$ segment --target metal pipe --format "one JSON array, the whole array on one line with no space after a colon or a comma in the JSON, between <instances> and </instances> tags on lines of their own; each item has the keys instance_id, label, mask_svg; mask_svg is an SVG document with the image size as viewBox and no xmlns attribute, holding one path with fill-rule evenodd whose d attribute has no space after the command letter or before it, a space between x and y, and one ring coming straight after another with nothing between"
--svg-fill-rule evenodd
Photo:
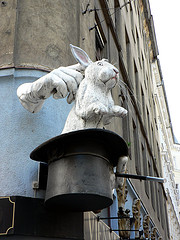
<instances>
[{"instance_id":1,"label":"metal pipe","mask_svg":"<svg viewBox=\"0 0 180 240\"><path fill-rule=\"evenodd\" d=\"M136 238L137 239L133 238L122 238L121 236L120 240L137 240L141 238ZM148 238L142 238L140 239L143 240L148 240Z\"/></svg>"},{"instance_id":2,"label":"metal pipe","mask_svg":"<svg viewBox=\"0 0 180 240\"><path fill-rule=\"evenodd\" d=\"M111 229L111 231L128 231L135 232L139 232L139 230L130 230L132 229L128 230L116 229Z\"/></svg>"},{"instance_id":3,"label":"metal pipe","mask_svg":"<svg viewBox=\"0 0 180 240\"><path fill-rule=\"evenodd\" d=\"M128 217L124 216L121 216L117 217L101 217L97 218L100 220L113 219L118 219L131 218L131 217L126 216Z\"/></svg>"},{"instance_id":4,"label":"metal pipe","mask_svg":"<svg viewBox=\"0 0 180 240\"><path fill-rule=\"evenodd\" d=\"M139 175L129 174L125 174L115 173L116 177L131 178L141 180L149 181L153 181L161 183L164 183L165 181L165 179L163 178L148 176Z\"/></svg>"}]
</instances>

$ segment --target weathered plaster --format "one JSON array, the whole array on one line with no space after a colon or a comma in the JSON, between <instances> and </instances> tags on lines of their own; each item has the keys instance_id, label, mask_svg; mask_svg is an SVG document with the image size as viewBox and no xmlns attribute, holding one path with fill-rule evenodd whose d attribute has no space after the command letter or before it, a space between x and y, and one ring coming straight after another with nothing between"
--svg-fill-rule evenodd
<instances>
[{"instance_id":1,"label":"weathered plaster","mask_svg":"<svg viewBox=\"0 0 180 240\"><path fill-rule=\"evenodd\" d=\"M17 97L16 92L17 87L23 83L28 81L29 82L33 81L47 73L45 72L33 70L21 70L9 69L0 71L0 106L1 110L0 127L1 150L0 161L0 179L1 185L0 192L0 196L15 195L30 196L31 198L34 194L32 187L32 182L37 180L38 168L38 163L29 159L29 155L32 150L40 144L48 139L60 134L64 125L66 118L71 107L71 105L66 104L64 100L55 101L50 98L44 105L40 113L34 115L23 109ZM43 192L39 194L37 191L37 196L43 196Z\"/></svg>"},{"instance_id":2,"label":"weathered plaster","mask_svg":"<svg viewBox=\"0 0 180 240\"><path fill-rule=\"evenodd\" d=\"M89 44L90 40L94 41L94 32L89 32L87 26L88 21L89 28L94 22L94 16L93 12L87 19L79 13L82 9L81 4L79 0L53 0L55 1L43 0L20 1L14 0L6 0L4 6L2 3L0 6L1 23L0 30L1 39L0 52L0 68L13 67L30 68L51 70L60 66L72 64L72 59L66 56L71 55L70 50L67 43L72 43L77 45L81 44L86 50L89 46L93 47L94 43ZM84 21L80 28L80 19Z\"/></svg>"}]
</instances>

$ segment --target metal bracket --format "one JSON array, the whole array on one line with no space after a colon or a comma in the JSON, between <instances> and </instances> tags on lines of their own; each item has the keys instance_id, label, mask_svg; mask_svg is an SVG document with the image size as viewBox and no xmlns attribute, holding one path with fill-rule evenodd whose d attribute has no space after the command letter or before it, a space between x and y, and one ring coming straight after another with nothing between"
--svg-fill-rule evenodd
<instances>
[{"instance_id":1,"label":"metal bracket","mask_svg":"<svg viewBox=\"0 0 180 240\"><path fill-rule=\"evenodd\" d=\"M147 176L140 175L128 174L115 173L115 176L118 177L129 178L148 181L153 181L157 182L162 183L166 182L166 179L157 177Z\"/></svg>"}]
</instances>

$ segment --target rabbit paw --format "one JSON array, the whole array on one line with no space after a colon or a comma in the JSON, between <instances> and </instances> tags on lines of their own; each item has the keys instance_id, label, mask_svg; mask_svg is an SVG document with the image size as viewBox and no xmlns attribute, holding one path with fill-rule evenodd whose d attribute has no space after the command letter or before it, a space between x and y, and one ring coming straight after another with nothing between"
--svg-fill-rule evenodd
<instances>
[{"instance_id":1,"label":"rabbit paw","mask_svg":"<svg viewBox=\"0 0 180 240\"><path fill-rule=\"evenodd\" d=\"M116 104L113 108L113 113L114 113L116 117L122 117L122 118L126 116L128 112L127 111L127 110L122 107L121 107L117 105Z\"/></svg>"},{"instance_id":2,"label":"rabbit paw","mask_svg":"<svg viewBox=\"0 0 180 240\"><path fill-rule=\"evenodd\" d=\"M108 113L108 108L103 105L104 104L98 103L92 103L87 109L87 115L93 115L91 114L95 115L93 114L99 115L103 115Z\"/></svg>"},{"instance_id":3,"label":"rabbit paw","mask_svg":"<svg viewBox=\"0 0 180 240\"><path fill-rule=\"evenodd\" d=\"M106 107L102 104L98 104L100 103L96 104L93 108L93 112L98 115L103 115L108 113L108 108Z\"/></svg>"}]
</instances>

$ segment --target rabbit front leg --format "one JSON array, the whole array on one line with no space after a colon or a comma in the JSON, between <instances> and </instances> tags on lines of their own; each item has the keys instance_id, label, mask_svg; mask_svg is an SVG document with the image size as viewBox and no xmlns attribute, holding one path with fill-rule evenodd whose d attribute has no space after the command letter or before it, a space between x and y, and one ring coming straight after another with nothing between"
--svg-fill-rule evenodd
<instances>
[{"instance_id":1,"label":"rabbit front leg","mask_svg":"<svg viewBox=\"0 0 180 240\"><path fill-rule=\"evenodd\" d=\"M85 124L85 128L103 128L104 124L103 123L103 116L107 115L108 109L106 106L101 103L97 102L95 102L91 104L87 107L85 114L84 122Z\"/></svg>"},{"instance_id":2,"label":"rabbit front leg","mask_svg":"<svg viewBox=\"0 0 180 240\"><path fill-rule=\"evenodd\" d=\"M86 120L94 116L103 115L107 114L108 112L108 108L95 97L90 93L89 93L88 89L89 89L87 84L84 79L80 85L78 92L76 96L76 106L75 111L77 115L83 119L87 119Z\"/></svg>"},{"instance_id":3,"label":"rabbit front leg","mask_svg":"<svg viewBox=\"0 0 180 240\"><path fill-rule=\"evenodd\" d=\"M114 105L112 108L112 113L113 113L115 117L121 117L122 118L126 116L128 112L127 111L127 110L122 107L118 106L119 105Z\"/></svg>"},{"instance_id":4,"label":"rabbit front leg","mask_svg":"<svg viewBox=\"0 0 180 240\"><path fill-rule=\"evenodd\" d=\"M99 102L94 102L92 103L85 109L83 118L87 118L86 119L90 118L94 116L102 116L108 113L108 108L103 104Z\"/></svg>"},{"instance_id":5,"label":"rabbit front leg","mask_svg":"<svg viewBox=\"0 0 180 240\"><path fill-rule=\"evenodd\" d=\"M67 85L64 79L60 78L54 70L50 73L40 78L34 82L30 83L26 83L19 86L17 90L17 96L18 96L21 103L27 110L33 113L34 113L38 112L41 108L45 100L51 96L52 94L54 98L63 98L67 96L68 92Z\"/></svg>"},{"instance_id":6,"label":"rabbit front leg","mask_svg":"<svg viewBox=\"0 0 180 240\"><path fill-rule=\"evenodd\" d=\"M108 109L104 104L97 102L95 102L91 104L88 109L87 112L91 113L91 111L94 115L94 113L98 115L103 115L108 113Z\"/></svg>"},{"instance_id":7,"label":"rabbit front leg","mask_svg":"<svg viewBox=\"0 0 180 240\"><path fill-rule=\"evenodd\" d=\"M78 64L66 67L61 67L57 69L54 70L46 75L31 83L26 83L19 86L17 90L17 95L22 105L29 111L33 113L34 113L38 112L41 108L45 100L46 99L53 95L53 98L57 99L66 97L68 93L67 102L70 103L74 100L77 89L79 84L82 80L84 76L77 70L81 70L81 66Z\"/></svg>"},{"instance_id":8,"label":"rabbit front leg","mask_svg":"<svg viewBox=\"0 0 180 240\"><path fill-rule=\"evenodd\" d=\"M124 118L127 114L127 110L122 107L118 106L119 105L115 105L111 107L106 115L103 116L103 124L106 125L110 124L112 118L115 117L119 117Z\"/></svg>"}]
</instances>

